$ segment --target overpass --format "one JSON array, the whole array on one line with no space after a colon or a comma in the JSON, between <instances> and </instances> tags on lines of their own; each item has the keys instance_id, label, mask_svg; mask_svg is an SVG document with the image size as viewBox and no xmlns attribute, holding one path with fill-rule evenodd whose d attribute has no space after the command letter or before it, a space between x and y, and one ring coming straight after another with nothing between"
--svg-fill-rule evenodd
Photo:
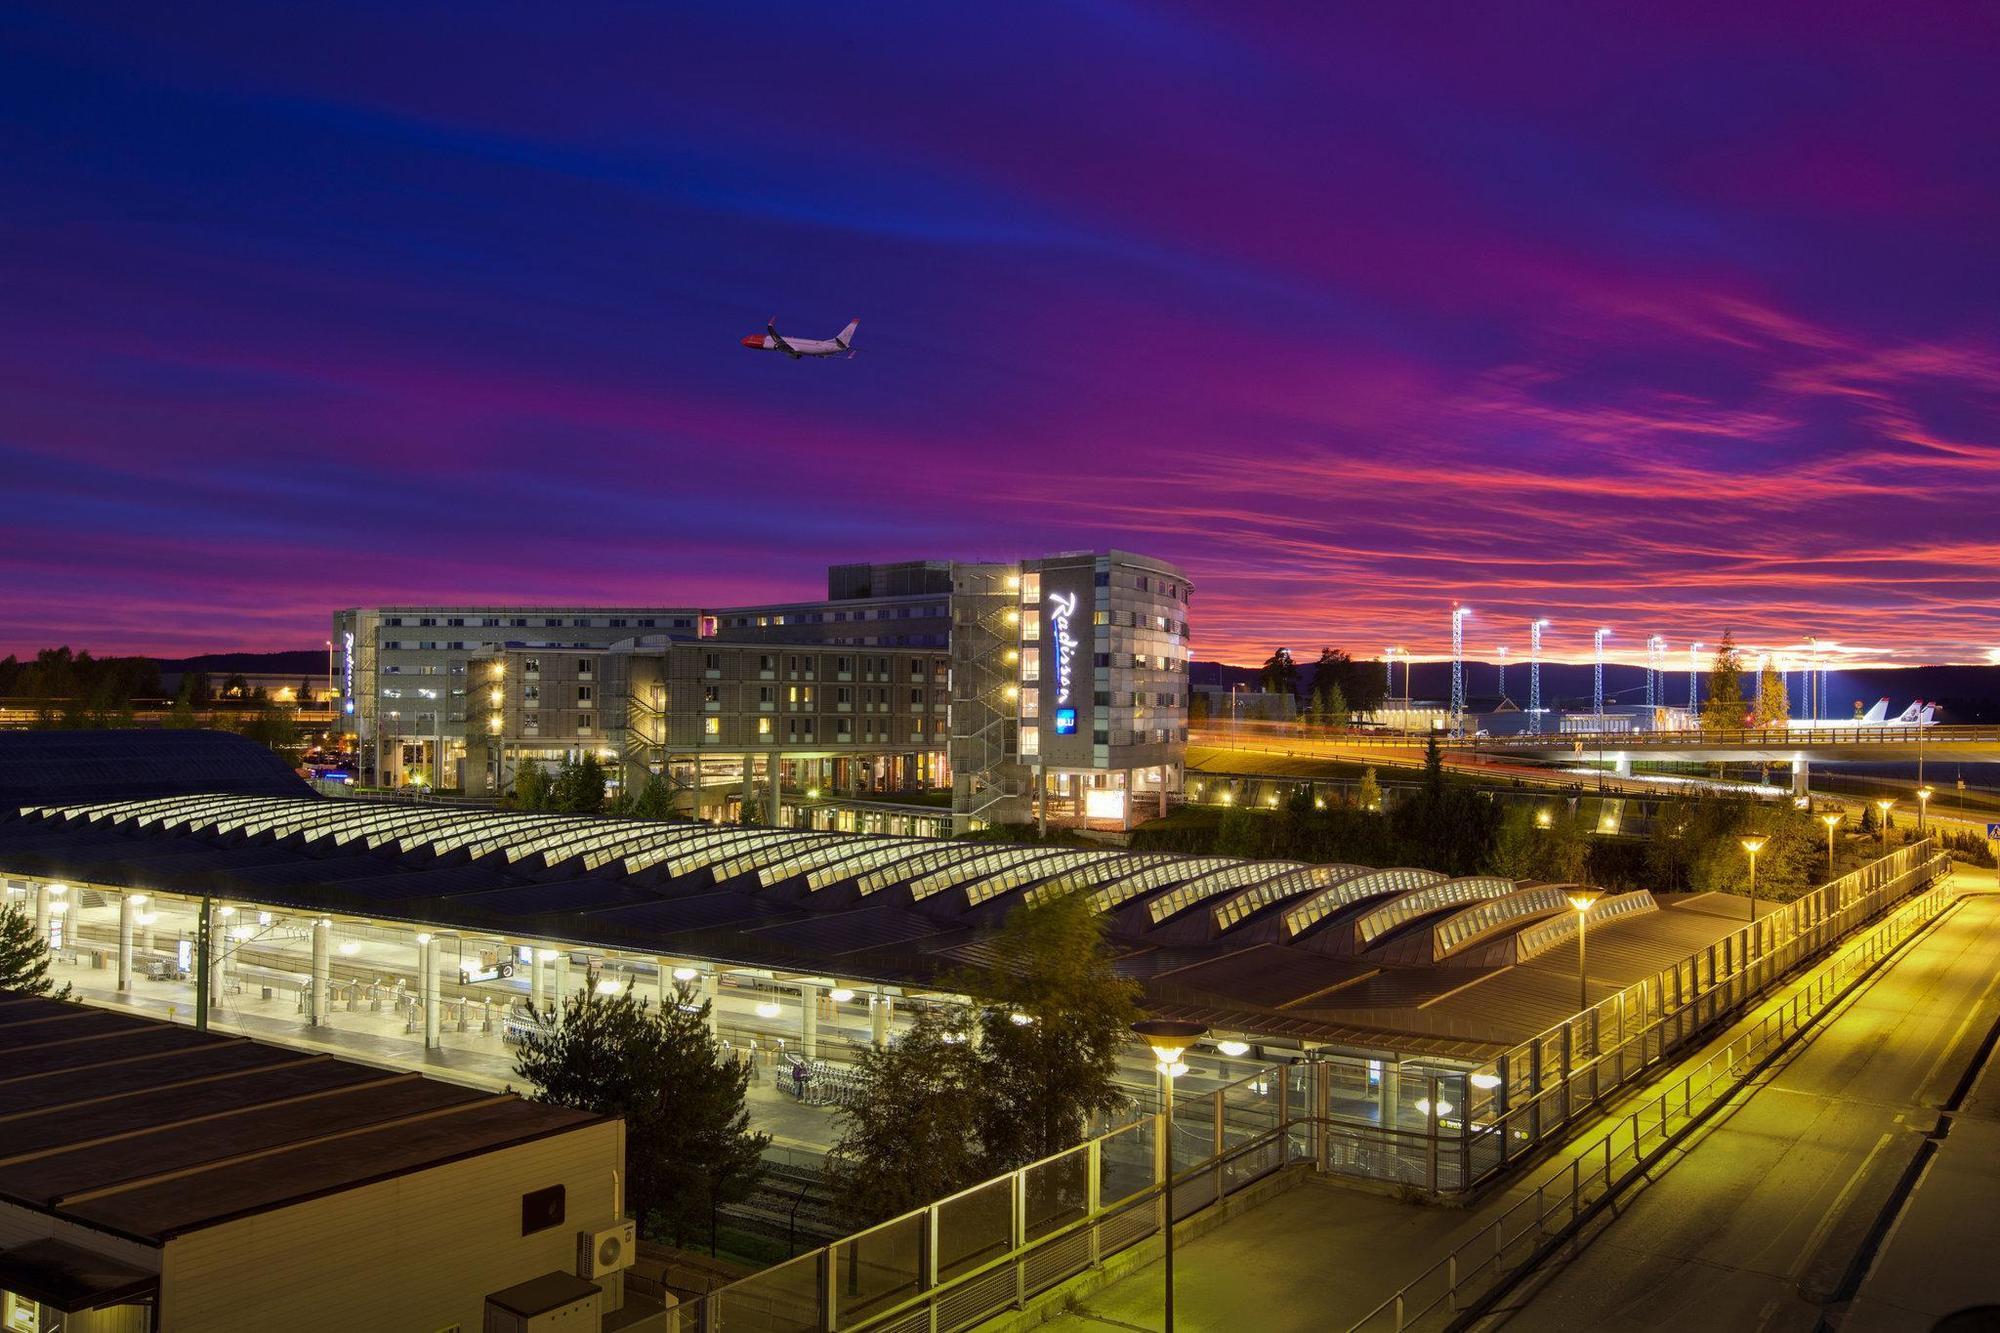
<instances>
[{"instance_id":1,"label":"overpass","mask_svg":"<svg viewBox=\"0 0 2000 1333\"><path fill-rule=\"evenodd\" d=\"M1634 762L1784 765L1792 769L1794 794L1805 795L1812 763L1892 763L1924 760L2000 762L2000 726L1757 728L1459 736L1434 735L1449 763L1592 763L1607 766L1621 776L1630 776ZM1305 724L1244 723L1191 729L1189 745L1220 750L1366 762L1411 763L1421 754L1433 736L1330 731Z\"/></svg>"}]
</instances>

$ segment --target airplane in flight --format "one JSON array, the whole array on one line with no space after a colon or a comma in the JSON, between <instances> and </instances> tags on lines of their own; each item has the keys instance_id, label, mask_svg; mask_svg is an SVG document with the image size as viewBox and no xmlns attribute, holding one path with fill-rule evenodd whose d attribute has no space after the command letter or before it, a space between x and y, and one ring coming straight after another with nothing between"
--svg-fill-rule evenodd
<instances>
[{"instance_id":1,"label":"airplane in flight","mask_svg":"<svg viewBox=\"0 0 2000 1333\"><path fill-rule=\"evenodd\" d=\"M1890 701L1886 696L1878 700L1865 714L1849 719L1792 719L1788 725L1794 728L1819 730L1867 727L1922 727L1934 725L1935 703L1927 704L1920 700L1913 702L1898 717L1890 718L1885 714Z\"/></svg>"},{"instance_id":2,"label":"airplane in flight","mask_svg":"<svg viewBox=\"0 0 2000 1333\"><path fill-rule=\"evenodd\" d=\"M784 337L776 331L774 318L768 324L764 335L749 335L741 339L742 345L753 350L781 351L794 358L834 356L843 353L853 356L852 341L858 326L858 319L851 321L833 339L805 339Z\"/></svg>"}]
</instances>

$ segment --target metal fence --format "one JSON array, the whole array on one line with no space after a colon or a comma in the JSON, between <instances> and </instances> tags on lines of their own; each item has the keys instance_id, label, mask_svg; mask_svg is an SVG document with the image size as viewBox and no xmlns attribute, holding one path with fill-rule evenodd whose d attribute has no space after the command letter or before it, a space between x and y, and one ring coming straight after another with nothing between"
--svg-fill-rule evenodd
<instances>
[{"instance_id":1,"label":"metal fence","mask_svg":"<svg viewBox=\"0 0 2000 1333\"><path fill-rule=\"evenodd\" d=\"M1515 1273L1541 1259L1552 1241L1564 1238L1588 1220L1593 1206L1630 1183L1713 1107L1734 1093L1766 1057L1839 1001L1855 983L1946 907L1953 890L1940 884L1907 901L1789 999L1724 1048L1610 1124L1601 1137L1577 1149L1566 1170L1558 1171L1381 1303L1352 1328L1396 1330L1445 1321L1492 1297Z\"/></svg>"},{"instance_id":2,"label":"metal fence","mask_svg":"<svg viewBox=\"0 0 2000 1333\"><path fill-rule=\"evenodd\" d=\"M1177 1218L1184 1218L1292 1163L1327 1174L1399 1183L1436 1196L1472 1189L1575 1126L1586 1111L1753 998L1784 975L1944 873L1951 863L1925 843L1903 849L1763 917L1717 944L1599 1003L1479 1069L1433 1069L1343 1056L1272 1067L1210 1092L1176 1099L1170 1142ZM963 1328L1011 1308L1159 1232L1169 1144L1156 1114L710 1293L676 1312L680 1333L926 1333Z\"/></svg>"},{"instance_id":3,"label":"metal fence","mask_svg":"<svg viewBox=\"0 0 2000 1333\"><path fill-rule=\"evenodd\" d=\"M1573 1120L1804 962L1826 950L1846 934L1949 871L1950 860L1928 840L1904 847L1762 916L1714 944L1572 1016L1464 1077L1461 1102L1468 1114L1443 1128L1457 1131L1458 1172L1470 1182L1484 1180L1544 1140L1565 1133Z\"/></svg>"}]
</instances>

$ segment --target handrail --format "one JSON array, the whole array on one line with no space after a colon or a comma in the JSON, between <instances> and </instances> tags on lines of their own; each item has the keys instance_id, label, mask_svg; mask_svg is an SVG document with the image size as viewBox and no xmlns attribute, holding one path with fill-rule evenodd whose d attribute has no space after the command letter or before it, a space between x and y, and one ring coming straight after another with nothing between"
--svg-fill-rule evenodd
<instances>
[{"instance_id":1,"label":"handrail","mask_svg":"<svg viewBox=\"0 0 2000 1333\"><path fill-rule=\"evenodd\" d=\"M1551 1176L1349 1326L1351 1333L1385 1324L1398 1333L1443 1307L1452 1316L1468 1310L1463 1291L1490 1270L1495 1286L1474 1296L1476 1302L1497 1295L1515 1272L1530 1266L1550 1248L1549 1220L1569 1212L1552 1237L1558 1241L1586 1219L1587 1210L1631 1182L1753 1075L1763 1059L1827 1013L1884 960L1956 899L1956 890L1943 883L1912 900L1820 971L1803 989L1681 1079L1618 1120L1571 1158L1568 1169ZM1522 1241L1531 1242L1520 1263L1509 1270L1507 1256ZM1633 1165L1620 1177L1611 1172L1629 1154ZM1645 1144L1658 1137L1660 1146L1648 1151ZM1585 1198L1589 1186L1599 1186L1598 1194ZM1430 1285L1440 1288L1432 1295L1423 1295ZM1621 1132L1631 1141L1619 1147ZM1643 1118L1651 1110L1651 1126Z\"/></svg>"}]
</instances>

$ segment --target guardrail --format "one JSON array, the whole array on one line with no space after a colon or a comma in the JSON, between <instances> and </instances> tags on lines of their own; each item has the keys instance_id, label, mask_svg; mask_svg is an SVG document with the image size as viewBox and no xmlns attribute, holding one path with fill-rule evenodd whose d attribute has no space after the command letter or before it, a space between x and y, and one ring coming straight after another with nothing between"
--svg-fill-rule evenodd
<instances>
[{"instance_id":1,"label":"guardrail","mask_svg":"<svg viewBox=\"0 0 2000 1333\"><path fill-rule=\"evenodd\" d=\"M1555 1174L1395 1292L1350 1329L1404 1329L1477 1308L1546 1254L1551 1244L1578 1229L1593 1209L1647 1170L1673 1143L1743 1085L1765 1058L1843 999L1850 988L1942 911L1955 896L1950 886L1938 885L1909 900L1784 1004L1677 1081L1610 1125L1603 1135L1577 1152L1567 1170Z\"/></svg>"},{"instance_id":2,"label":"guardrail","mask_svg":"<svg viewBox=\"0 0 2000 1333\"><path fill-rule=\"evenodd\" d=\"M1793 968L1821 954L1858 926L1949 871L1950 859L1927 840L1907 846L1778 908L1703 950L1608 997L1464 1076L1459 1104L1469 1109L1459 1128L1460 1171L1469 1182L1485 1180L1540 1143L1565 1133L1578 1116L1765 990Z\"/></svg>"},{"instance_id":3,"label":"guardrail","mask_svg":"<svg viewBox=\"0 0 2000 1333\"><path fill-rule=\"evenodd\" d=\"M1950 868L1922 842L1822 887L1675 967L1617 994L1478 1070L1445 1070L1343 1057L1268 1068L1211 1092L1177 1099L1170 1136L1156 1114L710 1293L676 1312L680 1333L910 1333L962 1328L1011 1308L1159 1232L1169 1140L1179 1221L1293 1163L1325 1174L1404 1184L1437 1196L1475 1188L1567 1131L1605 1095L1639 1076L1785 975ZM1542 1070L1537 1053L1554 1044L1564 1055L1540 1083L1523 1083L1520 1067ZM1689 978L1683 989L1662 988L1661 978ZM1453 1268L1443 1289L1455 1293L1462 1283Z\"/></svg>"}]
</instances>

